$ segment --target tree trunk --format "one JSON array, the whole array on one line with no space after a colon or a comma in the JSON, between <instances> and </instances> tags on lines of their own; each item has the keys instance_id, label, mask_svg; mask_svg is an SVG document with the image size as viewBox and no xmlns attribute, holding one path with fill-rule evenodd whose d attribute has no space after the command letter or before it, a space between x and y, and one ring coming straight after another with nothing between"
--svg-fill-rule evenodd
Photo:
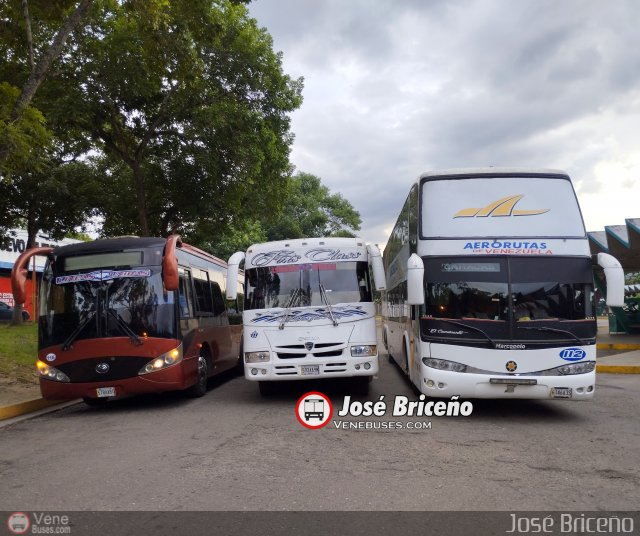
<instances>
[{"instance_id":1,"label":"tree trunk","mask_svg":"<svg viewBox=\"0 0 640 536\"><path fill-rule=\"evenodd\" d=\"M32 35L31 24L28 7L28 0L22 0L22 8L23 16L25 23L26 34L27 44L29 55L29 63L32 73L35 65L33 51L33 42Z\"/></svg>"},{"instance_id":2,"label":"tree trunk","mask_svg":"<svg viewBox=\"0 0 640 536\"><path fill-rule=\"evenodd\" d=\"M150 234L146 208L146 197L144 175L140 161L135 161L132 167L133 169L134 178L136 189L138 220L139 220L141 236L148 237Z\"/></svg>"}]
</instances>

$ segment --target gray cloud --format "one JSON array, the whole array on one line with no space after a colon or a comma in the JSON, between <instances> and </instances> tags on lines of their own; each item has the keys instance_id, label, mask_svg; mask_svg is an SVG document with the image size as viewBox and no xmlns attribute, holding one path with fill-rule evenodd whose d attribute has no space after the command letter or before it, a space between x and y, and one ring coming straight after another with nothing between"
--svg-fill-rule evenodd
<instances>
[{"instance_id":1,"label":"gray cloud","mask_svg":"<svg viewBox=\"0 0 640 536\"><path fill-rule=\"evenodd\" d=\"M620 214L605 207L596 211L595 195L605 189L634 187L632 176L640 167L638 120L640 113L640 33L636 29L640 6L635 0L604 2L524 0L516 3L505 0L418 1L255 0L249 11L273 35L275 48L283 52L285 72L305 78L304 105L293 114L292 128L296 136L292 159L298 169L318 175L328 187L346 197L363 216L363 238L383 244L413 181L424 171L438 168L489 165L556 167L570 171L578 192L587 202L582 209L590 229L638 214Z\"/></svg>"}]
</instances>

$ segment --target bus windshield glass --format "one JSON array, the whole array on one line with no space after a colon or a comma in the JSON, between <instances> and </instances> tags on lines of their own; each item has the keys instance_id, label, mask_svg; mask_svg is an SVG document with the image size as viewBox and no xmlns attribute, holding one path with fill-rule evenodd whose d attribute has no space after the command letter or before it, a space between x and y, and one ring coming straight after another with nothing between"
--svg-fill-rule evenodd
<instances>
[{"instance_id":1,"label":"bus windshield glass","mask_svg":"<svg viewBox=\"0 0 640 536\"><path fill-rule=\"evenodd\" d=\"M470 322L487 330L494 336L510 337L508 333L514 333L509 324L515 326L515 339L523 335L517 328L532 330L536 326L557 323L564 324L594 319L591 266L589 259L571 258L503 258L470 262L457 259L426 259L425 265L426 279L425 297L426 301L422 325L424 334L433 333L433 326L429 326L429 319L451 319L464 322Z\"/></svg>"},{"instance_id":2,"label":"bus windshield glass","mask_svg":"<svg viewBox=\"0 0 640 536\"><path fill-rule=\"evenodd\" d=\"M247 284L245 309L258 309L294 306L326 306L321 288L324 288L326 298L330 304L365 302L373 300L367 262L339 262L337 263L315 263L253 268L246 271ZM295 303L290 303L293 295Z\"/></svg>"},{"instance_id":3,"label":"bus windshield glass","mask_svg":"<svg viewBox=\"0 0 640 536\"><path fill-rule=\"evenodd\" d=\"M76 340L109 337L130 337L142 339L148 337L176 337L174 293L164 289L161 274L157 267L132 270L109 270L80 274L56 274L48 264L43 276L40 307L40 346L45 347L58 344L70 344L70 339Z\"/></svg>"}]
</instances>

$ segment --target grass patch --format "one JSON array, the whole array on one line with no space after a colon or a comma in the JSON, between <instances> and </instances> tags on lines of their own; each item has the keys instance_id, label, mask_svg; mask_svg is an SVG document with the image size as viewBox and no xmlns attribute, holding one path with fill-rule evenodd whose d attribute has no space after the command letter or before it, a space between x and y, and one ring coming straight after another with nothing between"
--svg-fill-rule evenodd
<instances>
[{"instance_id":1,"label":"grass patch","mask_svg":"<svg viewBox=\"0 0 640 536\"><path fill-rule=\"evenodd\" d=\"M35 369L35 363L37 359L37 324L30 322L22 326L16 327L0 324L0 376L6 377L27 383L33 383L37 382L37 375Z\"/></svg>"}]
</instances>

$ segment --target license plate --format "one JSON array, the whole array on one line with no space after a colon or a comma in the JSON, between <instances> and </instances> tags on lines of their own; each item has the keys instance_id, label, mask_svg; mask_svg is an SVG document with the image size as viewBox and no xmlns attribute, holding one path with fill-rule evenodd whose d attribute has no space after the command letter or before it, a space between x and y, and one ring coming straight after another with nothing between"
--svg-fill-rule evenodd
<instances>
[{"instance_id":1,"label":"license plate","mask_svg":"<svg viewBox=\"0 0 640 536\"><path fill-rule=\"evenodd\" d=\"M102 397L107 397L116 396L116 391L115 387L104 387L102 388L98 388L96 389L97 395L97 397L101 398Z\"/></svg>"},{"instance_id":2,"label":"license plate","mask_svg":"<svg viewBox=\"0 0 640 536\"><path fill-rule=\"evenodd\" d=\"M301 375L319 375L319 365L301 365L300 367L300 371Z\"/></svg>"},{"instance_id":3,"label":"license plate","mask_svg":"<svg viewBox=\"0 0 640 536\"><path fill-rule=\"evenodd\" d=\"M551 397L554 398L572 398L572 388L569 388L560 387L556 388L552 388L551 391Z\"/></svg>"}]
</instances>

